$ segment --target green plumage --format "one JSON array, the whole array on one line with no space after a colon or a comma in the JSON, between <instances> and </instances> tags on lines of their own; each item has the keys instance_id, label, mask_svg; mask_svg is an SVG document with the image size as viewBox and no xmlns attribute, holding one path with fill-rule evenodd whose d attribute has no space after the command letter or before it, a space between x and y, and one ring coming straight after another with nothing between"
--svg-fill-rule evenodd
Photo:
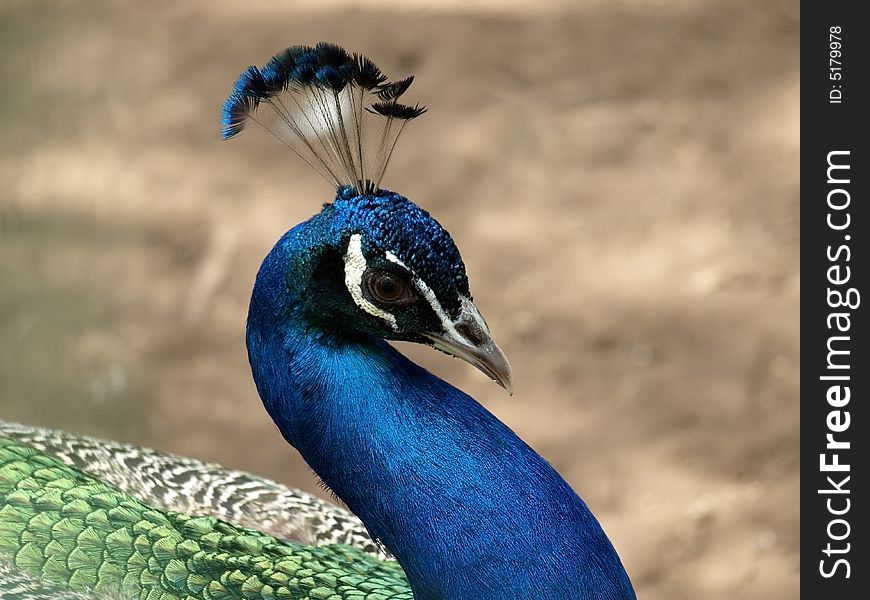
<instances>
[{"instance_id":1,"label":"green plumage","mask_svg":"<svg viewBox=\"0 0 870 600\"><path fill-rule=\"evenodd\" d=\"M155 600L211 600L262 599L361 600L412 599L411 591L399 564L377 560L352 547L340 545L308 546L292 544L209 517L198 517L155 509L28 446L0 437L0 563L7 562L25 575L73 591L116 597Z\"/></svg>"}]
</instances>

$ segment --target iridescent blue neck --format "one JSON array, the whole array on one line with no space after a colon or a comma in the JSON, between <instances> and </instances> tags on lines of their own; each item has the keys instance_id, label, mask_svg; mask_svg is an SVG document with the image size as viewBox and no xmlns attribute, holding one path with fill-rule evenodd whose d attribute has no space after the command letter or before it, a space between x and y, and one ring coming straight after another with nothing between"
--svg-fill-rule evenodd
<instances>
[{"instance_id":1,"label":"iridescent blue neck","mask_svg":"<svg viewBox=\"0 0 870 600\"><path fill-rule=\"evenodd\" d=\"M369 531L393 553L406 572L417 600L490 600L510 598L634 599L632 587L610 542L587 507L551 466L475 400L406 359L381 339L324 331L307 320L295 280L305 273L288 272L325 232L317 217L289 231L266 258L257 277L248 320L248 351L256 385L267 409L285 438L295 447L320 478L362 519Z\"/></svg>"}]
</instances>

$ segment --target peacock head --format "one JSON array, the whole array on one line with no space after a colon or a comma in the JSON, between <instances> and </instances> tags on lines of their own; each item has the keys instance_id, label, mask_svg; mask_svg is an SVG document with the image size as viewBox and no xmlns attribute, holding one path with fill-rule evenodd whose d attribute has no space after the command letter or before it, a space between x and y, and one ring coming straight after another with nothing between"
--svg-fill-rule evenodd
<instances>
[{"instance_id":1,"label":"peacock head","mask_svg":"<svg viewBox=\"0 0 870 600\"><path fill-rule=\"evenodd\" d=\"M249 120L263 126L338 189L336 199L305 225L304 250L292 254L292 264L284 266L309 321L321 330L427 344L470 363L512 392L512 373L506 357L492 339L487 324L472 301L464 264L451 236L430 214L401 195L379 187L398 139L406 124L427 109L398 103L413 81L413 76L391 83L370 59L325 42L315 46L294 46L276 55L261 68L252 66L241 74L225 104L222 117L222 135L226 139L238 134ZM299 244L299 235L285 238L285 243Z\"/></svg>"}]
</instances>

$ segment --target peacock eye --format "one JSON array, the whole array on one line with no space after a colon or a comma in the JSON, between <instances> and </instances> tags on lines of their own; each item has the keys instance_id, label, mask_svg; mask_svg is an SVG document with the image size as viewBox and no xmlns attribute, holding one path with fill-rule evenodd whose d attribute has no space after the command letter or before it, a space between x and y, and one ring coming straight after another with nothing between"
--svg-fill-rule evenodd
<instances>
[{"instance_id":1,"label":"peacock eye","mask_svg":"<svg viewBox=\"0 0 870 600\"><path fill-rule=\"evenodd\" d=\"M395 305L402 305L410 303L415 300L414 294L406 283L399 279L387 273L372 270L368 270L364 273L363 282L366 290L373 300L382 304Z\"/></svg>"}]
</instances>

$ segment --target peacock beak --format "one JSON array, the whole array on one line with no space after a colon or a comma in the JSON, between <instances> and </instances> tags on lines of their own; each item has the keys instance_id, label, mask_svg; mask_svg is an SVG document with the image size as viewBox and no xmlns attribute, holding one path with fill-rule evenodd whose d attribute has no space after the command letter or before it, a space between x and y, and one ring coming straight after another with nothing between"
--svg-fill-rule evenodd
<instances>
[{"instance_id":1,"label":"peacock beak","mask_svg":"<svg viewBox=\"0 0 870 600\"><path fill-rule=\"evenodd\" d=\"M435 348L461 359L476 367L505 389L509 394L513 395L512 369L505 354L493 340L487 325L480 313L471 301L463 299L463 309L458 321L444 331L436 334L430 333L423 334L431 340Z\"/></svg>"}]
</instances>

